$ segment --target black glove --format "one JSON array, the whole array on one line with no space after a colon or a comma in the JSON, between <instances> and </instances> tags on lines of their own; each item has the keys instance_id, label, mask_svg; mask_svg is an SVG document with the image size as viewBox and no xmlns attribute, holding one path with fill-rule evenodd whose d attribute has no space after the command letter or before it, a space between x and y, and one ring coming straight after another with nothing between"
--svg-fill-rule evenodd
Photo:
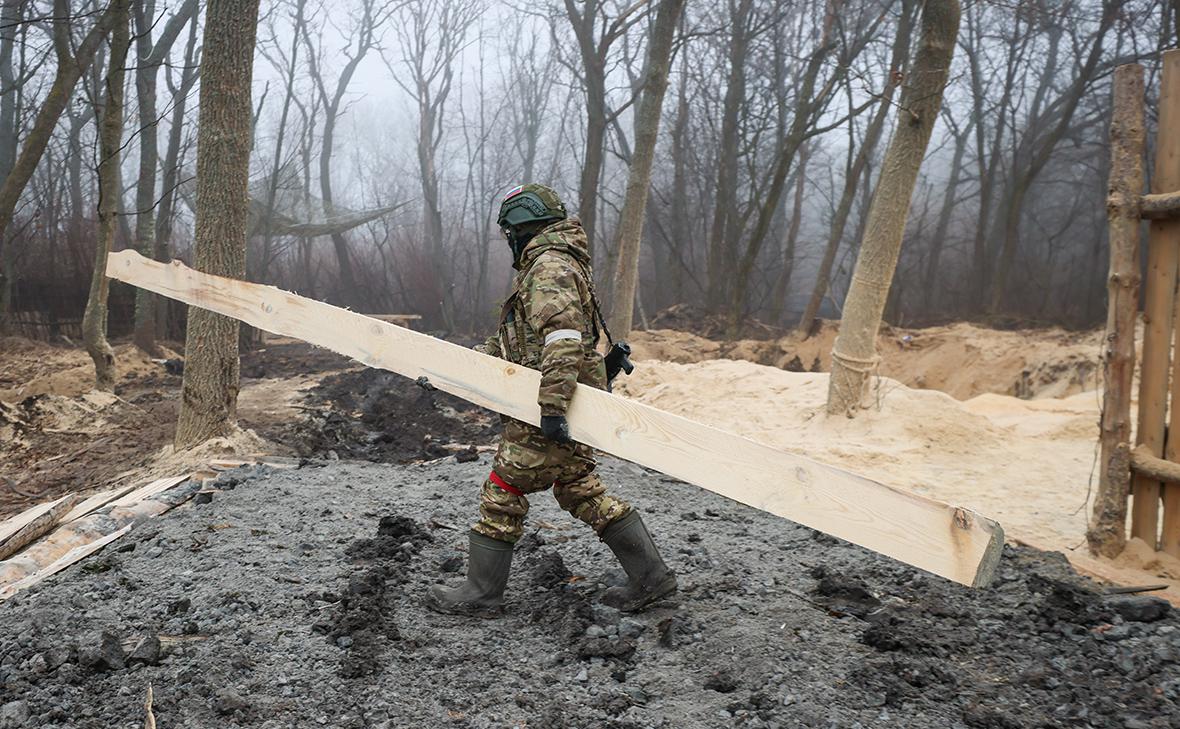
<instances>
[{"instance_id":1,"label":"black glove","mask_svg":"<svg viewBox=\"0 0 1180 729\"><path fill-rule=\"evenodd\" d=\"M540 423L540 427L545 437L559 443L567 443L571 442L567 419L564 415L542 415Z\"/></svg>"},{"instance_id":2,"label":"black glove","mask_svg":"<svg viewBox=\"0 0 1180 729\"><path fill-rule=\"evenodd\" d=\"M420 376L415 380L415 384L427 391L432 391L436 389L426 376Z\"/></svg>"}]
</instances>

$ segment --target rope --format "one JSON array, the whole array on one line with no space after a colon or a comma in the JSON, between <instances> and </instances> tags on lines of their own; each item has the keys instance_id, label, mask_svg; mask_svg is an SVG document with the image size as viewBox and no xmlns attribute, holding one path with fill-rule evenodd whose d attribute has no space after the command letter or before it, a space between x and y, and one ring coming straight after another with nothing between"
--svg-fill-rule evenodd
<instances>
[{"instance_id":1,"label":"rope","mask_svg":"<svg viewBox=\"0 0 1180 729\"><path fill-rule=\"evenodd\" d=\"M833 349L832 354L833 359L839 361L841 365L850 370L864 374L869 374L875 371L881 362L881 357L875 354L872 358L864 359L850 356Z\"/></svg>"}]
</instances>

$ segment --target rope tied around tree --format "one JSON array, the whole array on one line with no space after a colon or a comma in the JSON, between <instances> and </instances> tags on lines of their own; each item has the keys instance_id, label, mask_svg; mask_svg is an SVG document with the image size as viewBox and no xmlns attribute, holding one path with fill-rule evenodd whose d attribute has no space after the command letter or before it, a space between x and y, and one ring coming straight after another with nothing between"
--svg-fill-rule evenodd
<instances>
[{"instance_id":1,"label":"rope tied around tree","mask_svg":"<svg viewBox=\"0 0 1180 729\"><path fill-rule=\"evenodd\" d=\"M833 348L832 353L833 359L838 361L845 368L863 374L872 374L876 372L881 362L881 358L878 354L870 358L860 358L845 354Z\"/></svg>"}]
</instances>

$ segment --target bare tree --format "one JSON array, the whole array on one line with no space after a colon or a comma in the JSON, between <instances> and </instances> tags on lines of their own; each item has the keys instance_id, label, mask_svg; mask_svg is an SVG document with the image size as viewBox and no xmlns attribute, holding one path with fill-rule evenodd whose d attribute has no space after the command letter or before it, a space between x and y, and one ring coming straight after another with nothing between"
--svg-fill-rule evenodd
<instances>
[{"instance_id":1,"label":"bare tree","mask_svg":"<svg viewBox=\"0 0 1180 729\"><path fill-rule=\"evenodd\" d=\"M116 3L109 4L74 50L72 42L71 27L75 21L67 0L53 0L53 43L57 61L55 78L21 150L0 186L0 260L6 260L6 235L19 199L41 160L57 122L69 101L75 86L93 59L96 52L115 23L117 14ZM0 288L6 288L12 283L6 274ZM0 311L0 320L6 317L7 311ZM0 296L0 302L6 301L7 296Z\"/></svg>"},{"instance_id":2,"label":"bare tree","mask_svg":"<svg viewBox=\"0 0 1180 729\"><path fill-rule=\"evenodd\" d=\"M195 268L204 272L236 278L244 277L247 227L249 215L248 180L252 125L251 89L259 0L209 0L206 11L205 41L202 59L198 141ZM235 426L237 393L239 389L238 320L190 306L186 341L186 363L175 443L178 449L189 448L216 436L228 434Z\"/></svg>"},{"instance_id":3,"label":"bare tree","mask_svg":"<svg viewBox=\"0 0 1180 729\"><path fill-rule=\"evenodd\" d=\"M611 18L605 0L585 0L579 3L574 0L563 0L566 14L575 37L581 64L576 64L562 55L560 61L581 81L586 105L586 125L585 150L579 183L580 197L578 210L593 256L599 199L599 187L604 158L604 145L608 126L633 99L612 110L608 105L606 80L612 47L624 36L631 27L646 16L650 0L638 0L622 8ZM552 25L555 45L561 46L555 25Z\"/></svg>"},{"instance_id":4,"label":"bare tree","mask_svg":"<svg viewBox=\"0 0 1180 729\"><path fill-rule=\"evenodd\" d=\"M832 220L827 241L812 292L797 327L799 333L804 336L809 332L827 291L837 253L841 243L860 181L881 137L897 86L904 77L910 48L916 0L903 0L889 66L879 104L859 145L854 145L851 137L854 126L854 116L849 114L849 162L846 168L841 196Z\"/></svg>"},{"instance_id":5,"label":"bare tree","mask_svg":"<svg viewBox=\"0 0 1180 729\"><path fill-rule=\"evenodd\" d=\"M129 14L129 0L112 0L116 15L110 38L110 55L100 119L98 180L99 189L97 248L89 295L82 323L83 340L95 366L95 390L113 392L115 381L115 353L107 340L107 322L109 283L106 273L106 263L114 240L121 195L121 182L120 166L123 128L124 84L126 60L130 43Z\"/></svg>"},{"instance_id":6,"label":"bare tree","mask_svg":"<svg viewBox=\"0 0 1180 729\"><path fill-rule=\"evenodd\" d=\"M437 293L442 326L450 332L456 327L455 298L452 288L451 263L447 254L439 186L438 157L444 134L443 118L447 101L452 89L455 61L467 43L468 31L483 9L480 0L416 0L406 5L402 21L395 25L401 51L400 65L408 72L408 80L403 80L386 58L394 79L416 103L418 121L417 156L423 200L423 230Z\"/></svg>"},{"instance_id":7,"label":"bare tree","mask_svg":"<svg viewBox=\"0 0 1180 729\"><path fill-rule=\"evenodd\" d=\"M155 12L155 0L134 3L137 57L135 73L136 92L139 111L139 171L136 192L136 247L141 255L154 256L156 227L155 222L157 169L159 164L157 95L158 71L167 58L177 37L196 12L198 0L186 0L169 20L154 43L151 38ZM153 354L157 353L155 312L157 303L155 295L144 289L136 289L135 321L133 340L141 349Z\"/></svg>"},{"instance_id":8,"label":"bare tree","mask_svg":"<svg viewBox=\"0 0 1180 729\"><path fill-rule=\"evenodd\" d=\"M363 59L378 44L377 29L389 15L391 3L374 0L361 0L359 16L354 16L347 47L339 54L346 60L334 86L330 90L322 60L312 39L308 20L305 16L298 30L306 45L309 69L324 112L319 163L319 184L325 212L329 216L333 215L334 199L331 175L331 163L334 151L336 126L343 109L342 104L356 70ZM348 245L342 232L334 232L330 234L340 270L339 298L344 303L352 305L358 301L357 281Z\"/></svg>"},{"instance_id":9,"label":"bare tree","mask_svg":"<svg viewBox=\"0 0 1180 729\"><path fill-rule=\"evenodd\" d=\"M632 329L633 309L639 275L639 255L663 101L667 87L674 39L685 0L660 0L649 41L645 72L635 123L635 142L619 227L617 249L618 268L616 273L611 327L617 337L626 337Z\"/></svg>"},{"instance_id":10,"label":"bare tree","mask_svg":"<svg viewBox=\"0 0 1180 729\"><path fill-rule=\"evenodd\" d=\"M927 0L923 9L919 47L901 97L897 125L882 165L883 173L875 191L851 286L847 295L839 333L832 351L832 369L827 407L829 414L843 413L851 417L859 410L868 380L876 359L876 337L900 251L912 194L920 167L941 106L943 91L949 74L960 18L959 0Z\"/></svg>"}]
</instances>

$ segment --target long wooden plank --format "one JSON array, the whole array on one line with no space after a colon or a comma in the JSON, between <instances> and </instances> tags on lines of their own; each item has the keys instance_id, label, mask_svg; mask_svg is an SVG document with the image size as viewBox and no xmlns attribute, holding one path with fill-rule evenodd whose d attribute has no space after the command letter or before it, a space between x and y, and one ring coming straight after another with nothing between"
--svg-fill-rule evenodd
<instances>
[{"instance_id":1,"label":"long wooden plank","mask_svg":"<svg viewBox=\"0 0 1180 729\"><path fill-rule=\"evenodd\" d=\"M74 507L62 520L63 525L67 524L91 513L101 508L110 502L136 489L136 485L132 483L94 494Z\"/></svg>"},{"instance_id":2,"label":"long wooden plank","mask_svg":"<svg viewBox=\"0 0 1180 729\"><path fill-rule=\"evenodd\" d=\"M903 491L605 392L579 385L568 415L573 438L617 456L644 465L732 499L838 537L963 584L980 586L989 582L1003 547L1003 531L996 522L966 510ZM176 262L163 265L129 250L110 255L106 275L175 299L232 317L269 332L295 337L410 378L427 377L435 387L516 419L537 425L540 415L536 399L540 375L536 371L404 328L270 287L204 274Z\"/></svg>"},{"instance_id":3,"label":"long wooden plank","mask_svg":"<svg viewBox=\"0 0 1180 729\"><path fill-rule=\"evenodd\" d=\"M176 476L155 480L123 495L110 503L116 507L132 505L171 488L190 478L192 474L185 474L180 476Z\"/></svg>"}]
</instances>

